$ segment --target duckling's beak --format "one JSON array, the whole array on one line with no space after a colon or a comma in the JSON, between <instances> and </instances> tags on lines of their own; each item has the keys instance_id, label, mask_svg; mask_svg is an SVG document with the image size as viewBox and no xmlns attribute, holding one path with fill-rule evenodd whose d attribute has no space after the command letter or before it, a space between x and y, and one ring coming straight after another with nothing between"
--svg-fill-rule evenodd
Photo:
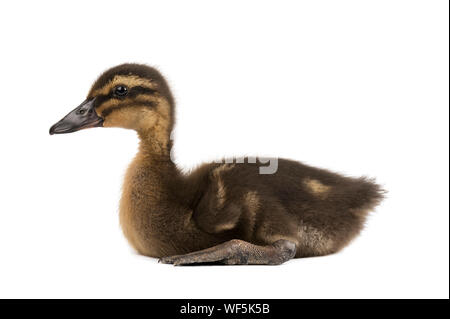
<instances>
[{"instance_id":1,"label":"duckling's beak","mask_svg":"<svg viewBox=\"0 0 450 319\"><path fill-rule=\"evenodd\" d=\"M95 127L99 127L103 126L103 119L97 115L94 108L95 102L95 98L91 98L84 101L83 103L68 114L62 119L51 127L49 131L50 134L61 134L74 132L82 129Z\"/></svg>"}]
</instances>

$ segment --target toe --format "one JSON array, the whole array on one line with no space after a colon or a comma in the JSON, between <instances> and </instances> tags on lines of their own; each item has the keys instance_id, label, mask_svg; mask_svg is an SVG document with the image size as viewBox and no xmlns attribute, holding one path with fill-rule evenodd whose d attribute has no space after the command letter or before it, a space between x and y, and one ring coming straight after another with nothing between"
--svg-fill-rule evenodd
<instances>
[{"instance_id":1,"label":"toe","mask_svg":"<svg viewBox=\"0 0 450 319\"><path fill-rule=\"evenodd\" d=\"M166 256L168 257L163 257L158 260L159 263L168 264L173 264L176 260L178 256Z\"/></svg>"},{"instance_id":2,"label":"toe","mask_svg":"<svg viewBox=\"0 0 450 319\"><path fill-rule=\"evenodd\" d=\"M196 261L191 258L186 257L182 256L178 257L173 263L174 267L175 266L187 265L196 263Z\"/></svg>"}]
</instances>

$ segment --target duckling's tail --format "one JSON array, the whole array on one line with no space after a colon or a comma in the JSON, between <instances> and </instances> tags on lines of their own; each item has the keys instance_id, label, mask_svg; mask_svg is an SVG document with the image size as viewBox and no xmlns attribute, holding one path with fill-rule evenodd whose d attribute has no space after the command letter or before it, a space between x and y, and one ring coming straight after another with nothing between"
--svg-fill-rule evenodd
<instances>
[{"instance_id":1,"label":"duckling's tail","mask_svg":"<svg viewBox=\"0 0 450 319\"><path fill-rule=\"evenodd\" d=\"M373 211L381 202L385 197L387 191L385 190L372 179L365 177L360 178L352 179L352 182L347 185L343 190L346 195L342 194L341 200L345 200L347 206L351 212L358 216L365 217L368 213Z\"/></svg>"}]
</instances>

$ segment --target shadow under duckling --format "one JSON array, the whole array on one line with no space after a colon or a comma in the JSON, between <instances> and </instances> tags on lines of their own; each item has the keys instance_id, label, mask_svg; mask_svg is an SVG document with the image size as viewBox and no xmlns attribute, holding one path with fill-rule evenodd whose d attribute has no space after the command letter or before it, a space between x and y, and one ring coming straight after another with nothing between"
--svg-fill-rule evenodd
<instances>
[{"instance_id":1,"label":"shadow under duckling","mask_svg":"<svg viewBox=\"0 0 450 319\"><path fill-rule=\"evenodd\" d=\"M351 178L289 160L278 159L276 172L272 174L261 174L260 167L266 164L247 158L242 161L204 164L189 174L183 174L170 159L172 144L170 137L174 124L175 103L166 81L156 69L141 64L123 64L105 71L94 84L83 103L50 128L50 134L63 134L94 127L120 127L137 131L140 141L139 151L127 170L120 205L120 220L123 231L130 244L142 255L161 258L159 262L177 265L220 263L225 264L256 264L277 265L295 257L321 256L337 252L349 243L361 230L368 214L383 198L383 190L372 181L365 178Z\"/></svg>"}]
</instances>

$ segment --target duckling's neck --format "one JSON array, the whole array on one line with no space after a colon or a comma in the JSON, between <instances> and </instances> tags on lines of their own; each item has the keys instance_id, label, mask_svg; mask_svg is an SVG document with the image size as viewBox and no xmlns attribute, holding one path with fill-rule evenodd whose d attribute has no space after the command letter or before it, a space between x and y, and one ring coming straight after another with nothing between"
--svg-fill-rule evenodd
<instances>
[{"instance_id":1,"label":"duckling's neck","mask_svg":"<svg viewBox=\"0 0 450 319\"><path fill-rule=\"evenodd\" d=\"M171 200L176 195L176 191L181 175L175 164L171 161L171 153L172 143L170 138L173 125L171 111L168 103L160 99L154 112L149 112L144 114L136 128L140 141L138 154L129 169L127 175L133 178L136 192L142 192L151 193L149 198L153 201L149 205L155 205L154 200ZM154 114L158 114L157 118Z\"/></svg>"},{"instance_id":2,"label":"duckling's neck","mask_svg":"<svg viewBox=\"0 0 450 319\"><path fill-rule=\"evenodd\" d=\"M151 197L166 200L176 195L175 192L176 187L180 180L181 173L171 159L171 148L172 144L169 137L169 133L163 135L157 132L151 130L146 132L138 132L140 141L138 152L133 162L129 173L139 180L136 186L153 193Z\"/></svg>"},{"instance_id":3,"label":"duckling's neck","mask_svg":"<svg viewBox=\"0 0 450 319\"><path fill-rule=\"evenodd\" d=\"M141 185L152 186L151 188L154 193L164 194L166 196L173 192L173 185L177 183L180 175L180 173L176 166L171 159L171 150L172 144L170 138L170 131L156 128L155 129L141 130L137 132L140 140L139 149L138 153L134 161L134 169L131 173L146 177L145 179L141 179Z\"/></svg>"},{"instance_id":4,"label":"duckling's neck","mask_svg":"<svg viewBox=\"0 0 450 319\"><path fill-rule=\"evenodd\" d=\"M138 134L140 142L139 149L139 154L145 157L150 160L165 161L170 161L171 146L170 136L170 132L164 132L158 131L154 129L149 129L145 130L139 130Z\"/></svg>"},{"instance_id":5,"label":"duckling's neck","mask_svg":"<svg viewBox=\"0 0 450 319\"><path fill-rule=\"evenodd\" d=\"M172 218L172 215L167 216L167 212L176 211L183 211L180 205L177 189L181 179L181 175L175 164L170 160L170 140L168 135L164 138L152 131L138 131L140 142L139 151L127 170L125 178L120 206L120 220L125 235L130 242L140 253L151 256L160 254L160 245L154 243L160 238L164 238L164 233L170 234L174 231L160 225L166 223L161 221Z\"/></svg>"}]
</instances>

